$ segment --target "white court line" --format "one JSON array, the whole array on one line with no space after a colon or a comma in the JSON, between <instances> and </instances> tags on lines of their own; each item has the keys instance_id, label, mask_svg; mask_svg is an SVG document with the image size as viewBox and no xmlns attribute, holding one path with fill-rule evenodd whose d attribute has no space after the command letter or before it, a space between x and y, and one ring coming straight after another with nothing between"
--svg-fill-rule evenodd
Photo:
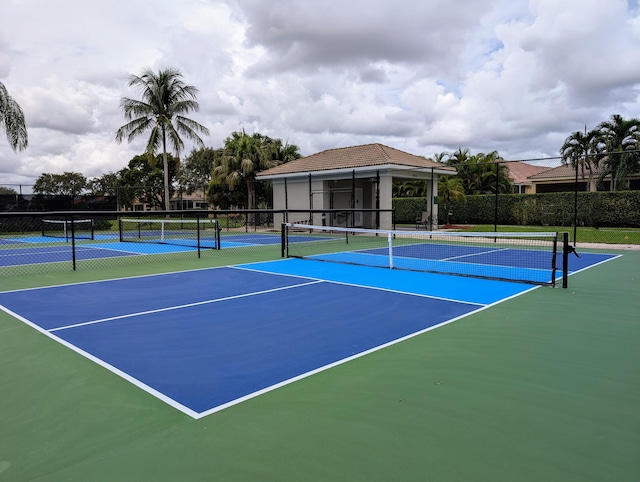
<instances>
[{"instance_id":1,"label":"white court line","mask_svg":"<svg viewBox=\"0 0 640 482\"><path fill-rule=\"evenodd\" d=\"M335 361L311 370L294 377L287 379L243 396L194 415L190 414L194 419L199 419L241 403L282 387L316 374L365 356L439 328L480 312L493 306L521 295L540 288L540 286L536 286L529 289L492 303L488 305L480 306L477 309L418 331L387 342L369 349Z\"/></svg>"},{"instance_id":2,"label":"white court line","mask_svg":"<svg viewBox=\"0 0 640 482\"><path fill-rule=\"evenodd\" d=\"M84 326L116 320L152 314L165 312L192 307L248 297L296 288L321 283L321 280L315 280L310 282L300 284L248 293L209 300L180 305L122 315L95 320L59 327L48 330L50 332L54 332L62 330Z\"/></svg>"},{"instance_id":3,"label":"white court line","mask_svg":"<svg viewBox=\"0 0 640 482\"><path fill-rule=\"evenodd\" d=\"M116 281L136 279L157 277L171 275L182 274L227 268L233 267L231 266L216 266L214 267L206 267L194 269L189 269L159 273L136 275L119 277L75 282L59 284L17 289L4 291L0 291L0 293L7 293L44 290L51 288L55 288L93 284L108 283ZM18 266L25 266L23 265L15 265Z\"/></svg>"},{"instance_id":4,"label":"white court line","mask_svg":"<svg viewBox=\"0 0 640 482\"><path fill-rule=\"evenodd\" d=\"M508 251L511 249L509 248L500 248L502 249L497 249L480 252L476 253L472 253L446 258L440 259L440 261L447 261L468 257L481 256L483 255L497 252Z\"/></svg>"},{"instance_id":5,"label":"white court line","mask_svg":"<svg viewBox=\"0 0 640 482\"><path fill-rule=\"evenodd\" d=\"M38 256L42 254L66 254L71 252L71 248L66 246L60 246L60 248L69 248L67 249L60 249L52 251L42 251L34 252L32 251L24 253L14 253L16 252L5 254L0 254L0 257L6 257L27 256L31 257ZM29 251L26 248L25 251Z\"/></svg>"},{"instance_id":6,"label":"white court line","mask_svg":"<svg viewBox=\"0 0 640 482\"><path fill-rule=\"evenodd\" d=\"M318 282L330 283L340 285L388 292L405 295L414 296L469 305L482 307L486 306L486 304L460 300L457 299L441 297L419 293L404 291L381 287L331 280L305 275L297 275L284 273L280 273L243 266L230 266L230 268L279 276L301 278L314 280Z\"/></svg>"},{"instance_id":7,"label":"white court line","mask_svg":"<svg viewBox=\"0 0 640 482\"><path fill-rule=\"evenodd\" d=\"M143 382L92 354L57 336L44 329L35 323L10 310L4 306L0 305L1 310L21 321L46 336L56 341L65 347L81 355L117 375L172 407L197 420L201 415L197 412L187 407Z\"/></svg>"}]
</instances>

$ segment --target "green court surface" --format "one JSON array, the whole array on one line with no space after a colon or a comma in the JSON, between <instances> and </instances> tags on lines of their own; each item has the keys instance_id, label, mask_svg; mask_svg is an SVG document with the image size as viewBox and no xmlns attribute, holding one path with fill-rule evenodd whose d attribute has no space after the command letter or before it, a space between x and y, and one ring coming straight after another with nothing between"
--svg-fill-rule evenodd
<instances>
[{"instance_id":1,"label":"green court surface","mask_svg":"<svg viewBox=\"0 0 640 482\"><path fill-rule=\"evenodd\" d=\"M201 419L193 419L5 313L0 311L0 481L213 481L398 481L627 481L640 480L640 251L625 251L621 257L569 277L569 289L538 288L460 320L267 393ZM195 261L0 279L2 290L114 277L203 267ZM226 258L228 264L259 260Z\"/></svg>"}]
</instances>

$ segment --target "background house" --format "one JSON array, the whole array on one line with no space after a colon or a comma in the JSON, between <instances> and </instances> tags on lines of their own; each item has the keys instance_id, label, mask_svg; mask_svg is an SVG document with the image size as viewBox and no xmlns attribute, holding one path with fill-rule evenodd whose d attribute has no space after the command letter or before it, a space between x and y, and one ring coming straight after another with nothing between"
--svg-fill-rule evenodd
<instances>
[{"instance_id":1,"label":"background house","mask_svg":"<svg viewBox=\"0 0 640 482\"><path fill-rule=\"evenodd\" d=\"M430 212L437 216L437 184L439 176L456 174L455 169L434 161L380 144L368 144L327 150L278 166L258 174L256 179L273 181L273 209L304 210L355 209L387 209L379 218L379 228L386 229L392 228L392 181L397 180L425 181L427 188L427 197ZM374 213L356 212L351 220L343 213L333 213L331 219L324 218L326 225L375 228L378 221ZM323 223L322 213L310 214L300 213L297 220L295 214L290 214L289 222L308 221L317 226Z\"/></svg>"},{"instance_id":2,"label":"background house","mask_svg":"<svg viewBox=\"0 0 640 482\"><path fill-rule=\"evenodd\" d=\"M515 188L514 192L519 194L524 193L534 193L535 189L533 183L528 177L542 173L551 169L550 167L544 166L537 166L521 161L513 161L506 164L509 171L508 177L513 183Z\"/></svg>"},{"instance_id":3,"label":"background house","mask_svg":"<svg viewBox=\"0 0 640 482\"><path fill-rule=\"evenodd\" d=\"M593 192L597 190L604 191L610 190L611 186L611 176L606 176L603 180L603 186L596 188L597 181L602 172L601 168L594 167L590 177L589 170L585 169L584 173L579 167L578 171L577 186L576 183L576 169L570 165L563 165L558 167L551 169L529 176L528 180L532 183L532 193L560 192L575 191L573 190ZM628 176L628 189L633 190L640 190L640 174L636 173Z\"/></svg>"}]
</instances>

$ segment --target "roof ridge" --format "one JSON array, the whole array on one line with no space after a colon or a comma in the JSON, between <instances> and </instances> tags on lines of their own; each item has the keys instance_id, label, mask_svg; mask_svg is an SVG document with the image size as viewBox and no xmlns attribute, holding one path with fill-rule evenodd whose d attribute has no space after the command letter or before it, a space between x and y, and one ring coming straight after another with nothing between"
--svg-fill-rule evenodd
<instances>
[{"instance_id":1,"label":"roof ridge","mask_svg":"<svg viewBox=\"0 0 640 482\"><path fill-rule=\"evenodd\" d=\"M378 143L368 143L370 144L365 144L353 146L348 146L338 147L326 149L322 151L317 152L308 156L304 156L304 157L308 157L319 154L327 152L334 151L350 149L366 147L373 146L382 146L382 144Z\"/></svg>"},{"instance_id":2,"label":"roof ridge","mask_svg":"<svg viewBox=\"0 0 640 482\"><path fill-rule=\"evenodd\" d=\"M372 143L361 145L328 149L275 167L257 174L261 177L267 175L286 174L317 171L328 171L340 169L349 169L391 165L406 166L423 169L428 167L449 170L454 170L423 156L419 156L379 143Z\"/></svg>"},{"instance_id":3,"label":"roof ridge","mask_svg":"<svg viewBox=\"0 0 640 482\"><path fill-rule=\"evenodd\" d=\"M382 154L388 161L389 159L390 161L391 157L387 151L386 149L391 147L378 143L374 144L374 145Z\"/></svg>"}]
</instances>

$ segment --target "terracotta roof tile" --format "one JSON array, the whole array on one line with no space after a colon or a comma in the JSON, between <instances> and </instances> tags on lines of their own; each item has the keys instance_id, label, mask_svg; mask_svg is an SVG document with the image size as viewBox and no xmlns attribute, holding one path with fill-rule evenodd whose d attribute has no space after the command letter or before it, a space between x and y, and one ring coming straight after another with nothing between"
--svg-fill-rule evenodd
<instances>
[{"instance_id":1,"label":"terracotta roof tile","mask_svg":"<svg viewBox=\"0 0 640 482\"><path fill-rule=\"evenodd\" d=\"M273 168L258 174L258 176L279 175L319 171L346 169L384 165L395 165L422 168L437 168L441 170L454 170L454 169L437 162L380 144L372 144L326 150Z\"/></svg>"},{"instance_id":2,"label":"terracotta roof tile","mask_svg":"<svg viewBox=\"0 0 640 482\"><path fill-rule=\"evenodd\" d=\"M530 176L530 181L536 181L548 179L565 178L571 178L575 177L575 168L570 165L563 165L558 167L550 169L534 175ZM594 167L593 170L594 175L599 175L603 170ZM581 176L583 171L579 170ZM585 173L589 172L585 170Z\"/></svg>"},{"instance_id":3,"label":"terracotta roof tile","mask_svg":"<svg viewBox=\"0 0 640 482\"><path fill-rule=\"evenodd\" d=\"M507 164L509 171L509 178L516 184L520 184L531 183L527 178L534 175L539 174L552 168L543 166L537 166L519 161L509 162Z\"/></svg>"}]
</instances>

